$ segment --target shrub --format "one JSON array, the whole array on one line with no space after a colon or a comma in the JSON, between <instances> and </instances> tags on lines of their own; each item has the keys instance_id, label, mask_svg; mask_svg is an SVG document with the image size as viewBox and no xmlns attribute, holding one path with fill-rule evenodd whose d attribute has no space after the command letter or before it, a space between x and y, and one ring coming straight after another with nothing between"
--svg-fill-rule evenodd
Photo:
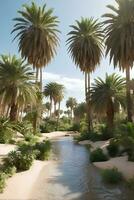
<instances>
[{"instance_id":1,"label":"shrub","mask_svg":"<svg viewBox=\"0 0 134 200\"><path fill-rule=\"evenodd\" d=\"M10 142L12 139L14 135L13 124L11 122L10 123L8 119L4 118L0 118L0 143L5 143L3 144L7 143L11 143Z\"/></svg>"},{"instance_id":2,"label":"shrub","mask_svg":"<svg viewBox=\"0 0 134 200\"><path fill-rule=\"evenodd\" d=\"M80 135L75 137L75 141L76 139L79 143L79 141L89 140L90 138L88 133L81 133Z\"/></svg>"},{"instance_id":3,"label":"shrub","mask_svg":"<svg viewBox=\"0 0 134 200\"><path fill-rule=\"evenodd\" d=\"M90 155L90 161L92 162L96 162L107 161L108 159L108 157L104 154L102 149L98 148L97 149L91 152Z\"/></svg>"},{"instance_id":4,"label":"shrub","mask_svg":"<svg viewBox=\"0 0 134 200\"><path fill-rule=\"evenodd\" d=\"M114 130L109 130L109 128L107 126L103 125L102 124L99 128L99 131L101 136L101 140L105 140L104 141L109 139L113 137L113 134Z\"/></svg>"},{"instance_id":5,"label":"shrub","mask_svg":"<svg viewBox=\"0 0 134 200\"><path fill-rule=\"evenodd\" d=\"M36 143L35 147L36 151L37 149L39 153L38 153L36 158L40 160L47 160L48 159L51 148L51 144L50 141L46 141L44 142Z\"/></svg>"},{"instance_id":6,"label":"shrub","mask_svg":"<svg viewBox=\"0 0 134 200\"><path fill-rule=\"evenodd\" d=\"M129 122L126 124L122 124L118 127L117 132L118 130L118 138L120 142L120 144L124 147L124 151L126 151L128 155L128 160L130 161L134 161L134 124Z\"/></svg>"},{"instance_id":7,"label":"shrub","mask_svg":"<svg viewBox=\"0 0 134 200\"><path fill-rule=\"evenodd\" d=\"M12 177L16 172L16 167L14 166L8 166L4 165L2 170L6 175L8 177Z\"/></svg>"},{"instance_id":8,"label":"shrub","mask_svg":"<svg viewBox=\"0 0 134 200\"><path fill-rule=\"evenodd\" d=\"M110 143L107 147L108 152L111 157L114 157L118 155L119 151L119 145L117 141L118 140L112 139L111 138Z\"/></svg>"},{"instance_id":9,"label":"shrub","mask_svg":"<svg viewBox=\"0 0 134 200\"><path fill-rule=\"evenodd\" d=\"M122 181L123 177L121 173L115 168L111 169L108 169L102 170L102 178L104 182L112 184L116 184Z\"/></svg>"},{"instance_id":10,"label":"shrub","mask_svg":"<svg viewBox=\"0 0 134 200\"><path fill-rule=\"evenodd\" d=\"M2 172L0 172L0 193L2 193L6 185L6 174Z\"/></svg>"},{"instance_id":11,"label":"shrub","mask_svg":"<svg viewBox=\"0 0 134 200\"><path fill-rule=\"evenodd\" d=\"M130 178L127 182L128 189L129 188L133 190L134 190L134 177Z\"/></svg>"},{"instance_id":12,"label":"shrub","mask_svg":"<svg viewBox=\"0 0 134 200\"><path fill-rule=\"evenodd\" d=\"M15 166L17 170L17 171L21 171L28 170L31 166L34 160L35 156L34 152L32 155L32 153L30 154L26 152L17 151L13 151L9 153L7 158L4 159L4 163L9 166L13 166L11 167Z\"/></svg>"}]
</instances>

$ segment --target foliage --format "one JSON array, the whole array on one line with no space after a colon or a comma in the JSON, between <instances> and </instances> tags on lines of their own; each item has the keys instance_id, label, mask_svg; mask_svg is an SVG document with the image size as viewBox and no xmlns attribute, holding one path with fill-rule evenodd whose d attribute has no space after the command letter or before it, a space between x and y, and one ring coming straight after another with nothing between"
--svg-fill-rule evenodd
<instances>
[{"instance_id":1,"label":"foliage","mask_svg":"<svg viewBox=\"0 0 134 200\"><path fill-rule=\"evenodd\" d=\"M110 143L107 147L107 148L109 155L109 156L114 157L118 155L119 151L119 144L117 140L116 139L112 139L111 138Z\"/></svg>"},{"instance_id":2,"label":"foliage","mask_svg":"<svg viewBox=\"0 0 134 200\"><path fill-rule=\"evenodd\" d=\"M49 142L48 140L43 142L37 143L36 142L35 149L38 150L38 153L36 158L40 160L47 160L49 156L51 148L51 145L50 140Z\"/></svg>"},{"instance_id":3,"label":"foliage","mask_svg":"<svg viewBox=\"0 0 134 200\"><path fill-rule=\"evenodd\" d=\"M28 170L31 166L34 160L35 156L35 154L34 153L28 154L27 152L15 151L11 151L8 155L8 157L4 159L5 164L9 166L15 166L17 170L17 171L21 171Z\"/></svg>"},{"instance_id":4,"label":"foliage","mask_svg":"<svg viewBox=\"0 0 134 200\"><path fill-rule=\"evenodd\" d=\"M92 162L96 162L107 161L108 159L108 157L104 154L102 149L98 148L97 149L91 152L90 155L90 161Z\"/></svg>"},{"instance_id":5,"label":"foliage","mask_svg":"<svg viewBox=\"0 0 134 200\"><path fill-rule=\"evenodd\" d=\"M130 178L128 181L127 179L127 184L128 188L129 188L133 190L134 190L134 177Z\"/></svg>"},{"instance_id":6,"label":"foliage","mask_svg":"<svg viewBox=\"0 0 134 200\"><path fill-rule=\"evenodd\" d=\"M4 106L9 106L10 110L10 120L12 121L16 121L17 119L17 114L18 108L21 108L29 104L32 105L37 102L36 101L36 93L38 89L38 88L33 81L34 79L34 74L31 70L31 67L24 63L25 62L21 58L17 58L15 55L13 56L2 55L0 61L0 81L1 87L0 92L3 97Z\"/></svg>"},{"instance_id":7,"label":"foliage","mask_svg":"<svg viewBox=\"0 0 134 200\"><path fill-rule=\"evenodd\" d=\"M125 98L124 91L125 83L125 79L115 73L111 75L106 74L106 76L105 80L103 80L100 78L95 79L95 83L92 84L91 95L91 103L96 114L102 116L106 116L107 120L107 128L111 129L112 127L113 129L115 112L119 111L119 108L121 104L124 108L125 106Z\"/></svg>"},{"instance_id":8,"label":"foliage","mask_svg":"<svg viewBox=\"0 0 134 200\"><path fill-rule=\"evenodd\" d=\"M32 2L30 6L26 4L23 6L23 10L19 10L18 12L20 16L19 17L14 19L16 23L12 32L16 32L16 36L15 39L18 38L19 40L19 51L21 51L21 54L22 58L27 59L29 64L33 64L32 65L37 68L40 68L47 65L51 60L54 56L56 52L56 48L58 43L58 35L57 37L58 29L57 31L58 24L58 20L56 16L53 16L53 9L47 9L45 5L41 7L36 4L36 3Z\"/></svg>"},{"instance_id":9,"label":"foliage","mask_svg":"<svg viewBox=\"0 0 134 200\"><path fill-rule=\"evenodd\" d=\"M129 122L125 124L122 124L118 127L117 132L117 136L120 142L120 143L124 148L128 155L128 160L130 161L134 161L134 124Z\"/></svg>"},{"instance_id":10,"label":"foliage","mask_svg":"<svg viewBox=\"0 0 134 200\"><path fill-rule=\"evenodd\" d=\"M123 177L121 173L122 172L120 172L115 168L111 169L108 169L102 170L102 177L104 182L112 184L116 184L122 181Z\"/></svg>"},{"instance_id":11,"label":"foliage","mask_svg":"<svg viewBox=\"0 0 134 200\"><path fill-rule=\"evenodd\" d=\"M45 123L40 126L40 129L42 133L47 133L51 132L56 131L57 123L57 121L53 119L46 119Z\"/></svg>"},{"instance_id":12,"label":"foliage","mask_svg":"<svg viewBox=\"0 0 134 200\"><path fill-rule=\"evenodd\" d=\"M13 129L13 126L11 122L8 122L10 121L6 118L0 118L0 143L5 143L3 144L8 143L10 143L15 133Z\"/></svg>"},{"instance_id":13,"label":"foliage","mask_svg":"<svg viewBox=\"0 0 134 200\"><path fill-rule=\"evenodd\" d=\"M2 172L0 172L0 193L2 193L6 185L6 174Z\"/></svg>"},{"instance_id":14,"label":"foliage","mask_svg":"<svg viewBox=\"0 0 134 200\"><path fill-rule=\"evenodd\" d=\"M8 178L13 176L16 172L16 167L15 166L11 166L3 165L2 171L4 172L2 173L5 173L7 177Z\"/></svg>"}]
</instances>

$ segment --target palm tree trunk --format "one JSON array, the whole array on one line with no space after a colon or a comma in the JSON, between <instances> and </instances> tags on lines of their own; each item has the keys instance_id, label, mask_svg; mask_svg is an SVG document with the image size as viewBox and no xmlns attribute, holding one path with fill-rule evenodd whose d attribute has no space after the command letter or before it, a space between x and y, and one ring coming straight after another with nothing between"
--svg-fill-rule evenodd
<instances>
[{"instance_id":1,"label":"palm tree trunk","mask_svg":"<svg viewBox=\"0 0 134 200\"><path fill-rule=\"evenodd\" d=\"M127 117L129 122L132 122L132 103L130 89L130 67L127 67L126 70L126 91L127 105Z\"/></svg>"},{"instance_id":2,"label":"palm tree trunk","mask_svg":"<svg viewBox=\"0 0 134 200\"><path fill-rule=\"evenodd\" d=\"M52 115L52 98L50 98L50 119Z\"/></svg>"},{"instance_id":3,"label":"palm tree trunk","mask_svg":"<svg viewBox=\"0 0 134 200\"><path fill-rule=\"evenodd\" d=\"M57 131L59 126L60 113L60 100L58 106L58 111L57 124Z\"/></svg>"},{"instance_id":4,"label":"palm tree trunk","mask_svg":"<svg viewBox=\"0 0 134 200\"><path fill-rule=\"evenodd\" d=\"M13 103L11 106L10 113L10 120L12 121L16 121L17 119L17 104Z\"/></svg>"},{"instance_id":5,"label":"palm tree trunk","mask_svg":"<svg viewBox=\"0 0 134 200\"><path fill-rule=\"evenodd\" d=\"M87 101L87 73L85 71L85 93L86 103Z\"/></svg>"},{"instance_id":6,"label":"palm tree trunk","mask_svg":"<svg viewBox=\"0 0 134 200\"><path fill-rule=\"evenodd\" d=\"M40 91L42 92L43 83L42 82L42 68L40 68Z\"/></svg>"},{"instance_id":7,"label":"palm tree trunk","mask_svg":"<svg viewBox=\"0 0 134 200\"><path fill-rule=\"evenodd\" d=\"M36 68L36 83L38 83L39 70L40 69Z\"/></svg>"},{"instance_id":8,"label":"palm tree trunk","mask_svg":"<svg viewBox=\"0 0 134 200\"><path fill-rule=\"evenodd\" d=\"M90 73L88 73L86 78L87 84L86 83L87 87L86 99L87 109L87 115L88 129L89 133L90 133L92 126L92 120L91 111L90 96L91 96L90 91Z\"/></svg>"},{"instance_id":9,"label":"palm tree trunk","mask_svg":"<svg viewBox=\"0 0 134 200\"><path fill-rule=\"evenodd\" d=\"M113 136L114 121L114 106L112 100L110 100L107 106L107 113L106 111L107 117L107 124L108 132L111 137Z\"/></svg>"}]
</instances>

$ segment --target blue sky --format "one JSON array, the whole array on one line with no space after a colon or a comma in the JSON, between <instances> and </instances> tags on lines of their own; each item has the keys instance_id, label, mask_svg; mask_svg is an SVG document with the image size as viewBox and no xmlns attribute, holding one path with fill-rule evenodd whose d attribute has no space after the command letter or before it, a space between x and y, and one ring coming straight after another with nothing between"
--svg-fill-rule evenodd
<instances>
[{"instance_id":1,"label":"blue sky","mask_svg":"<svg viewBox=\"0 0 134 200\"><path fill-rule=\"evenodd\" d=\"M56 81L65 84L66 90L66 95L65 100L69 96L74 96L80 103L84 98L84 81L83 83L84 78L82 73L76 67L71 60L67 52L67 48L65 42L67 38L67 34L70 30L69 25L74 24L75 20L79 20L82 17L92 17L99 18L107 11L106 4L113 4L116 2L113 0L45 0L36 0L34 1L40 5L46 3L48 7L54 8L54 12L59 18L60 23L59 28L61 32L60 37L60 46L57 51L57 55L55 58L44 70L43 78L45 83L51 81ZM7 53L14 54L18 54L17 41L13 42L12 43L13 35L10 34L13 27L13 23L12 19L17 16L17 10L20 9L23 4L32 2L29 0L0 0L1 3L0 10L0 54ZM103 58L101 64L92 75L92 79L98 76L104 77L106 72L111 73L114 71L113 67L109 65L108 59ZM64 108L65 101L61 104ZM117 68L115 72L118 72Z\"/></svg>"}]
</instances>

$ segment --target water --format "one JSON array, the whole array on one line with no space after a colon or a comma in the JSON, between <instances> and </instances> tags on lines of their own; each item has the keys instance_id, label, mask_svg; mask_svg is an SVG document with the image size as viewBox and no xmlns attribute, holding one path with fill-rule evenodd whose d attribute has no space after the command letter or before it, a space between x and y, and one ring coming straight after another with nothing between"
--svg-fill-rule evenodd
<instances>
[{"instance_id":1,"label":"water","mask_svg":"<svg viewBox=\"0 0 134 200\"><path fill-rule=\"evenodd\" d=\"M53 147L54 157L57 161L53 163L53 165L49 167L49 170L47 170L47 180L44 186L44 192L46 196L45 200L134 200L134 196L131 192L127 191L123 185L111 187L104 184L101 179L100 172L90 163L89 158L89 151L87 148L74 143L72 137L63 138L53 141Z\"/></svg>"}]
</instances>

